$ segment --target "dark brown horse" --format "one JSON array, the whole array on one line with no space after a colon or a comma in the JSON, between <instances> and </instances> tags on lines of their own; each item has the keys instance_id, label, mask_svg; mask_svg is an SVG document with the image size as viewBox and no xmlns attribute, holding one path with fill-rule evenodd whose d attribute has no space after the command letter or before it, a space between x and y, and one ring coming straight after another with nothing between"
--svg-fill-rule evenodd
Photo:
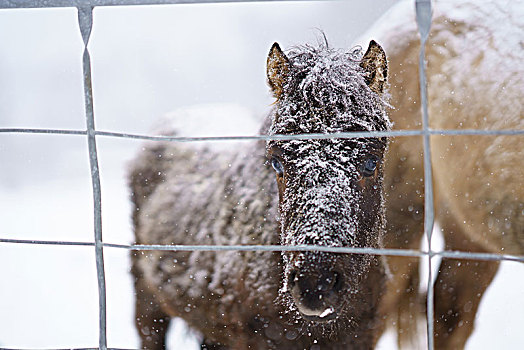
<instances>
[{"instance_id":1,"label":"dark brown horse","mask_svg":"<svg viewBox=\"0 0 524 350\"><path fill-rule=\"evenodd\" d=\"M199 150L179 144L151 143L135 159L130 173L136 240L137 244L292 245L316 245L326 247L381 247L385 229L385 218L382 165L387 147L387 138L369 138L273 140L268 142L253 142L230 154L209 149ZM383 329L379 305L385 284L386 276L383 259L374 255L329 253L316 251L272 253L268 252L149 251L132 253L133 271L136 278L136 318L143 348L160 349L165 347L165 334L171 317L180 317L203 335L203 349L315 349L372 349ZM329 49L326 44L316 48L308 46L294 48L285 54L276 43L270 50L267 67L268 82L276 99L274 107L261 129L262 134L272 135L325 134L356 131L386 131L390 129L384 96L387 74L386 56L379 45L372 41L364 55L359 49L346 52Z\"/></svg>"}]
</instances>

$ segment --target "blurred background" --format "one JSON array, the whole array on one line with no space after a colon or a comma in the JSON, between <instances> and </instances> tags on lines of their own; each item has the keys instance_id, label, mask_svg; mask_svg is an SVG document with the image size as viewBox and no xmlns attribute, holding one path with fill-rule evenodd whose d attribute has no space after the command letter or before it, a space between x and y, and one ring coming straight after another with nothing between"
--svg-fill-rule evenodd
<instances>
[{"instance_id":1,"label":"blurred background","mask_svg":"<svg viewBox=\"0 0 524 350\"><path fill-rule=\"evenodd\" d=\"M97 130L148 134L156 120L176 110L188 111L188 117L222 111L209 119L225 117L223 122L214 122L208 134L258 133L253 120L261 120L272 102L265 80L265 61L270 47L276 40L284 48L303 43L316 43L324 31L332 47L350 48L395 1L391 0L372 1L352 0L341 2L286 2L117 7L95 8L93 30L89 45L92 63L95 119ZM19 348L37 348L96 347L98 343L98 298L94 249L90 247L43 246L0 243L0 347ZM85 129L82 65L83 45L78 27L76 8L0 10L0 128L19 128ZM0 133L0 238L93 242L93 205L86 138L81 136L17 134ZM477 329L468 344L469 349L515 348L524 343L521 327L524 322L524 266L514 263L505 263L484 298L478 316ZM102 189L103 233L105 242L127 244L133 242L125 167L140 146L142 141L97 137ZM134 299L127 251L105 248L107 289L108 341L109 347L138 348L138 338L134 328ZM178 321L170 335L171 348L197 349L196 337ZM228 113L246 119L247 128L241 129L226 121ZM378 346L383 349L394 348L394 337L388 333Z\"/></svg>"}]
</instances>

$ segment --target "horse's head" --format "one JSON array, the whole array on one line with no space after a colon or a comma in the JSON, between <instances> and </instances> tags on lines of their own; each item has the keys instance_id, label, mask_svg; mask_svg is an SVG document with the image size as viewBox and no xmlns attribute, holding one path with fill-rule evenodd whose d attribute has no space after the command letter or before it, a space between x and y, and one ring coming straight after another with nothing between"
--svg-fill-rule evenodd
<instances>
[{"instance_id":1,"label":"horse's head","mask_svg":"<svg viewBox=\"0 0 524 350\"><path fill-rule=\"evenodd\" d=\"M267 143L268 162L274 167L279 191L281 240L282 245L315 245L331 247L379 247L384 228L383 177L382 163L387 144L387 138L341 138L286 140L272 140ZM324 134L357 131L385 131L390 129L390 123L385 112L384 92L387 74L387 66L385 54L381 47L372 40L366 53L362 56L361 51L341 52L330 49L326 45L319 48L299 47L284 54L276 43L272 46L267 62L268 81L276 99L269 135ZM340 254L325 252L284 252L284 280L281 292L289 310L297 310L296 316L312 325L338 318L352 319L353 304L358 303L363 292L361 286L372 264L379 264L377 257L360 254Z\"/></svg>"}]
</instances>

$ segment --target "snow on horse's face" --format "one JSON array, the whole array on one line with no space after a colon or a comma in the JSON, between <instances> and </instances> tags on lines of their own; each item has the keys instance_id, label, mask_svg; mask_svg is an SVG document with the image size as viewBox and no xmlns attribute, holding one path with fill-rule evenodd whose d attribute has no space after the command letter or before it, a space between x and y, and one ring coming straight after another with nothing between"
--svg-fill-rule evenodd
<instances>
[{"instance_id":1,"label":"snow on horse's face","mask_svg":"<svg viewBox=\"0 0 524 350\"><path fill-rule=\"evenodd\" d=\"M379 247L384 225L384 209L382 179L382 163L387 144L387 138L345 138L274 140L267 142L267 157L275 171L279 192L281 245L314 245L332 247ZM273 113L273 120L269 131L270 135L325 134L356 131L384 131L390 129L390 123L385 112L383 97L387 75L386 57L380 46L372 41L363 58L360 50L341 52L330 49L326 45L319 48L306 46L296 48L284 55L277 43L272 46L267 63L268 82L277 100ZM359 306L359 298L369 290L363 284L371 282L366 276L371 265L382 263L375 256L360 254L340 254L314 251L310 252L283 252L284 274L281 296L289 310L295 312L297 318L313 326L320 323L324 326L334 319L351 319L351 310Z\"/></svg>"}]
</instances>

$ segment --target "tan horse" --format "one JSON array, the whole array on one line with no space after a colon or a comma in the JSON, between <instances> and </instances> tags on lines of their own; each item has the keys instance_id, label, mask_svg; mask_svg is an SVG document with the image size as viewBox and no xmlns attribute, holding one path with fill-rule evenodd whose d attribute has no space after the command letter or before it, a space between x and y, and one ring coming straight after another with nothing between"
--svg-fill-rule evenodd
<instances>
[{"instance_id":1,"label":"tan horse","mask_svg":"<svg viewBox=\"0 0 524 350\"><path fill-rule=\"evenodd\" d=\"M523 94L524 88L524 7L522 2L486 3L460 1L447 4L437 2L434 6L432 29L426 49L430 127L436 129L524 130ZM431 136L431 142L436 218L444 234L446 250L524 255L524 136L457 136ZM497 272L498 262L448 259L443 258L435 284L435 344L438 349L462 349L474 327L475 316L481 297ZM385 174L388 232L385 246L403 248L418 248L423 227L424 198L422 152L422 141L419 136L393 139L387 158ZM383 17L370 35L384 46L389 59L391 103L395 108L389 113L395 129L421 129L418 72L419 41L414 18L414 7L411 3L399 5ZM386 315L398 306L402 311L395 321L404 334L413 331L415 322L409 311L415 312L419 304L416 294L418 287L418 258L388 258L393 276L388 285L389 292L383 303Z\"/></svg>"}]
</instances>

